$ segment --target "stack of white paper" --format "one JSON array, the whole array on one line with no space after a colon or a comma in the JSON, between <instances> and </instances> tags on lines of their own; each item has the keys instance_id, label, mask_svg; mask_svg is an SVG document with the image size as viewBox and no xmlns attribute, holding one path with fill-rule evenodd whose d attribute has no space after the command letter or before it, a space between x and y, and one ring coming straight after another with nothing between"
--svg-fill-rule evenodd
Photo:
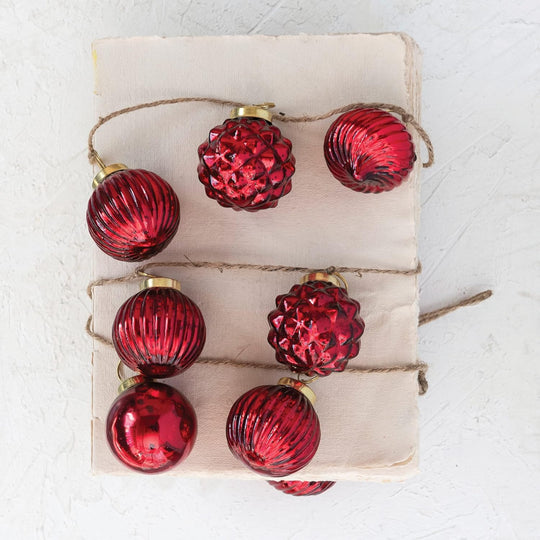
<instances>
[{"instance_id":1,"label":"stack of white paper","mask_svg":"<svg viewBox=\"0 0 540 540\"><path fill-rule=\"evenodd\" d=\"M253 213L231 211L208 199L197 177L197 148L213 126L223 123L230 110L210 104L180 104L130 113L107 124L98 132L95 146L107 163L123 162L132 167L152 170L172 184L181 201L181 226L171 245L154 260L197 260L276 264L322 268L335 265L411 270L417 266L418 162L407 183L390 192L377 195L356 194L342 186L326 169L322 148L325 132L333 119L306 124L277 124L292 142L297 165L292 192L281 200L277 208ZM103 116L116 109L146 101L181 96L217 97L250 103L275 102L278 110L291 115L318 113L353 102L385 102L400 105L418 117L420 85L418 49L409 37L398 34L379 35L206 37L109 39L94 44L96 71L96 116ZM319 399L315 406L321 422L322 438L316 458L293 479L322 480L401 480L417 471L417 372L383 374L334 374L311 384ZM274 297L287 291L302 275L241 270L169 269L157 273L181 280L183 291L200 306L207 324L207 342L203 355L269 364L274 361L273 351L266 341L268 330L267 315L274 307ZM166 382L180 389L194 405L200 425L196 445L187 460L165 474L258 478L231 455L225 439L225 421L231 405L244 392L257 385L274 383L287 372L262 369L196 364L185 373ZM349 366L391 366L415 362L418 312L416 276L366 274L361 278L349 275L350 295L361 303L366 327L359 356ZM117 461L107 446L103 425L110 405L117 395L116 352L95 341L93 356L93 468L96 473L134 473ZM137 283L97 286L93 299L95 331L109 337L116 309L137 289ZM95 248L95 278L120 276L132 271L135 266L110 259Z\"/></svg>"}]
</instances>

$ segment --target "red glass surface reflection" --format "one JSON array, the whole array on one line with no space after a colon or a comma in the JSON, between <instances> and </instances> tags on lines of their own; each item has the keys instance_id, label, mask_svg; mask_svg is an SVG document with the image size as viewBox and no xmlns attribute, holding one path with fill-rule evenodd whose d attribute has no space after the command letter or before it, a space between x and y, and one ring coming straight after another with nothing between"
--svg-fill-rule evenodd
<instances>
[{"instance_id":1,"label":"red glass surface reflection","mask_svg":"<svg viewBox=\"0 0 540 540\"><path fill-rule=\"evenodd\" d=\"M180 208L178 199L171 186L160 177L152 172L140 169L129 169L116 172L108 176L94 191L89 201L86 215L88 228L91 236L101 250L113 258L124 261L139 261L152 257L164 249L170 242L178 229L180 216Z\"/></svg>"},{"instance_id":2,"label":"red glass surface reflection","mask_svg":"<svg viewBox=\"0 0 540 540\"><path fill-rule=\"evenodd\" d=\"M360 346L360 338L364 331L364 323L360 316L360 303L349 297L345 289L324 281L311 281L301 285L294 285L289 293L276 297L276 309L267 316L271 328L267 339L275 350L277 361L288 366L294 371L311 375L326 376L333 372L339 372L344 370L349 360L358 354Z\"/></svg>"},{"instance_id":3,"label":"red glass surface reflection","mask_svg":"<svg viewBox=\"0 0 540 540\"><path fill-rule=\"evenodd\" d=\"M289 193L291 189L291 178L295 170L295 159L291 152L291 142L282 136L279 128L261 119L244 117L226 120L223 124L212 129L209 134L209 139L200 145L198 151L200 162L198 168L199 179L204 184L207 195L223 206L237 210L256 211L277 206L279 198Z\"/></svg>"},{"instance_id":4,"label":"red glass surface reflection","mask_svg":"<svg viewBox=\"0 0 540 540\"><path fill-rule=\"evenodd\" d=\"M122 361L131 369L153 378L171 377L184 371L193 364L200 354L205 344L206 332L204 319L197 305L188 297L176 289L167 287L150 287L132 296L120 307L114 320L112 333L114 346Z\"/></svg>"},{"instance_id":5,"label":"red glass surface reflection","mask_svg":"<svg viewBox=\"0 0 540 540\"><path fill-rule=\"evenodd\" d=\"M317 495L323 493L336 484L332 481L266 481L276 489L286 494L289 494L295 496L304 496Z\"/></svg>"},{"instance_id":6,"label":"red glass surface reflection","mask_svg":"<svg viewBox=\"0 0 540 540\"><path fill-rule=\"evenodd\" d=\"M328 129L324 143L324 153L328 167L336 179L349 188L357 192L376 193L390 190L401 184L412 168L416 158L411 138L405 126L391 114L379 109L362 108L352 110L341 115Z\"/></svg>"},{"instance_id":7,"label":"red glass surface reflection","mask_svg":"<svg viewBox=\"0 0 540 540\"><path fill-rule=\"evenodd\" d=\"M284 476L294 473L308 464L315 455L320 439L320 427L317 415L310 401L296 389L282 385L268 385L254 388L240 397L232 407L228 417L226 435L230 450L235 456L255 472L269 476Z\"/></svg>"},{"instance_id":8,"label":"red glass surface reflection","mask_svg":"<svg viewBox=\"0 0 540 540\"><path fill-rule=\"evenodd\" d=\"M128 389L119 396L112 405L107 418L107 439L113 453L126 465L140 472L151 473L161 472L184 460L189 454L195 442L197 430L196 416L190 403L182 394L170 386L156 382L144 382Z\"/></svg>"}]
</instances>

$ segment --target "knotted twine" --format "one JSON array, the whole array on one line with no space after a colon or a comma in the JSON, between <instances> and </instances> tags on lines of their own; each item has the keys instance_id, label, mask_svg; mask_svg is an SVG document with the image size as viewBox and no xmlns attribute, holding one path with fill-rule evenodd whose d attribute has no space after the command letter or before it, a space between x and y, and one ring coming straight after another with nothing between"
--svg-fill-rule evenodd
<instances>
[{"instance_id":1,"label":"knotted twine","mask_svg":"<svg viewBox=\"0 0 540 540\"><path fill-rule=\"evenodd\" d=\"M124 276L113 278L102 278L89 283L87 289L88 296L92 299L94 287L117 283L123 283L154 276L147 271L155 267L202 268L217 269L221 272L228 270L245 269L266 272L293 272L304 273L325 272L329 274L340 273L350 273L359 277L366 273L408 275L418 275L421 271L420 263L416 268L407 270L399 270L353 267L330 267L323 269L277 265L262 265L243 263L236 263L197 261L188 261L155 262L147 263L137 268L131 273ZM383 367L349 367L344 370L350 373L380 373L403 372L418 372L419 395L425 394L428 388L428 383L426 378L427 364L420 361L416 363ZM462 307L475 305L489 298L492 294L492 290L487 290L440 309L420 315L418 323L419 327ZM258 368L272 370L286 370L286 366L278 364L264 364L227 358L199 358L197 362L206 364L223 365L248 368ZM86 326L86 333L97 341L107 346L113 347L112 341L107 338L96 333L93 329L93 318L90 314Z\"/></svg>"},{"instance_id":2,"label":"knotted twine","mask_svg":"<svg viewBox=\"0 0 540 540\"><path fill-rule=\"evenodd\" d=\"M424 142L428 153L428 160L422 164L424 168L432 167L434 160L434 152L432 143L427 133L411 114L401 107L396 105L378 102L366 103L361 103L350 104L316 115L291 116L280 112L273 116L273 121L278 121L286 123L305 123L318 121L358 108L377 108L386 110L400 116L404 124L412 126ZM98 129L106 123L117 117L134 112L139 110L167 105L198 102L214 104L223 106L240 107L245 106L245 103L216 98L200 97L178 97L174 98L141 103L136 105L120 109L100 118L90 131L88 138L88 158L91 164L97 163L99 156L94 146L94 136Z\"/></svg>"}]
</instances>

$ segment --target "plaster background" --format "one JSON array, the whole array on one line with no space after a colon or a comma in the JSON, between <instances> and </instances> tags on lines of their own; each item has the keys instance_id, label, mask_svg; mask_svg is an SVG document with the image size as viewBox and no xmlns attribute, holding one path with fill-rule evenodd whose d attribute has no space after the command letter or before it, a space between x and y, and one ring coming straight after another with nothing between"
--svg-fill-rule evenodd
<instances>
[{"instance_id":1,"label":"plaster background","mask_svg":"<svg viewBox=\"0 0 540 540\"><path fill-rule=\"evenodd\" d=\"M540 201L538 143L540 103L540 9L534 0L524 0L518 4L499 1L322 1L199 1L170 3L164 1L0 1L0 174L0 250L3 266L0 294L1 423L0 536L7 539L87 539L222 538L226 539L381 538L539 538L540 472L540 286ZM258 482L175 479L166 477L92 477L90 471L90 342L82 331L91 306L84 289L90 277L90 243L83 217L91 189L85 142L93 117L90 43L99 37L145 35L278 34L398 31L409 33L423 50L423 122L436 147L436 165L423 173L420 255L424 267L419 298L424 312L491 286L496 295L483 305L459 311L420 329L419 355L430 364L430 392L420 400L421 474L402 484L340 484L321 497L298 499L287 497Z\"/></svg>"}]
</instances>

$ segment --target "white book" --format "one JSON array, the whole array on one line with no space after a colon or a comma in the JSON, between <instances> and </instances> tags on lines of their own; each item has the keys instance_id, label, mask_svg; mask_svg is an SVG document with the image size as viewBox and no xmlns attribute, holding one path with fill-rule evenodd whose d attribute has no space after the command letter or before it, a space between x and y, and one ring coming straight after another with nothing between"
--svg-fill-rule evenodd
<instances>
[{"instance_id":1,"label":"white book","mask_svg":"<svg viewBox=\"0 0 540 540\"><path fill-rule=\"evenodd\" d=\"M181 225L172 243L154 261L220 261L324 268L331 265L405 270L417 268L417 230L420 158L407 181L392 191L375 195L356 193L342 186L328 171L323 157L323 139L333 119L299 124L274 122L292 142L297 164L291 193L280 200L277 208L248 214L223 208L207 197L197 177L197 148L213 127L220 124L230 115L227 107L199 103L164 106L132 113L112 120L97 132L96 148L106 162L151 170L172 184L181 203ZM317 114L352 102L385 102L401 106L418 118L420 97L419 52L413 41L403 34L323 36L252 36L104 39L94 43L96 119L120 108L153 100L183 96L206 96L249 103L276 102L276 110L290 115ZM311 385L318 398L315 405L323 432L318 452L310 464L291 478L309 480L401 480L416 472L418 460L417 372L368 373L344 373L319 379ZM275 307L275 297L288 291L303 274L241 270L179 269L166 268L155 273L181 280L183 291L199 305L207 323L207 342L202 355L268 364L274 362L274 350L267 344L267 314ZM184 462L164 473L171 476L208 476L262 479L233 457L227 446L224 427L230 407L241 394L256 385L276 383L287 371L195 364L181 376L162 381L179 389L193 404L198 418L198 436L193 451ZM361 315L366 324L359 355L348 363L350 367L405 365L416 362L418 306L417 277L391 274L347 275L350 295L362 304ZM110 452L105 438L105 421L110 406L117 395L117 356L113 349L95 341L93 355L93 469L96 474L138 474L122 465ZM94 331L110 338L113 319L119 306L139 289L137 282L95 287L93 301ZM94 248L94 278L115 277L130 273L137 265L115 261ZM420 140L413 134L418 156Z\"/></svg>"}]
</instances>

